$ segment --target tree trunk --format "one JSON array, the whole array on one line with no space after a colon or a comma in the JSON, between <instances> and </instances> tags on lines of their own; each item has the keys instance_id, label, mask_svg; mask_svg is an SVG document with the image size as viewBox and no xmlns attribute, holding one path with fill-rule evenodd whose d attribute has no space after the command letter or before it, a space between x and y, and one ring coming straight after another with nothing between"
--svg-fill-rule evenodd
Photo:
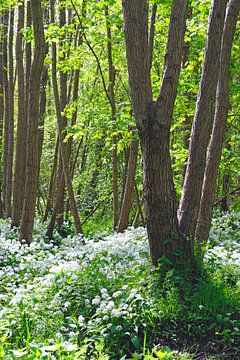
<instances>
[{"instance_id":1,"label":"tree trunk","mask_svg":"<svg viewBox=\"0 0 240 360\"><path fill-rule=\"evenodd\" d=\"M39 109L40 87L42 73L46 51L46 48L44 36L43 17L41 5L41 0L31 0L31 8L33 23L34 38L35 44L33 61L31 66L31 70L29 82L29 95L28 118L27 150L26 179L23 212L20 230L20 242L24 239L29 244L32 240L32 234L34 222L36 200L38 179L38 131Z\"/></svg>"},{"instance_id":2,"label":"tree trunk","mask_svg":"<svg viewBox=\"0 0 240 360\"><path fill-rule=\"evenodd\" d=\"M149 66L148 21L147 1L139 0L123 0L125 27L125 33L130 89L134 113L139 131L142 151L144 176L144 194L147 217L147 226L152 262L156 266L161 258L167 259L167 263L172 266L181 267L185 266L184 262L193 262L191 244L180 236L177 219L176 196L173 181L169 148L170 130L173 111L181 65L186 24L186 18L187 0L178 0L173 2L172 12L165 60L163 80L159 95L156 104L152 99L151 81L150 77Z\"/></svg>"},{"instance_id":3,"label":"tree trunk","mask_svg":"<svg viewBox=\"0 0 240 360\"><path fill-rule=\"evenodd\" d=\"M226 125L229 108L229 100L230 88L229 84L230 76L229 70L230 68L231 52L238 16L240 9L240 0L230 0L228 6L226 16L222 41L219 76L216 100L216 108L213 129L208 152L202 193L201 202L196 231L196 239L201 242L207 241L210 230L212 215L212 211L214 204L215 192L217 176L226 130Z\"/></svg>"},{"instance_id":4,"label":"tree trunk","mask_svg":"<svg viewBox=\"0 0 240 360\"><path fill-rule=\"evenodd\" d=\"M217 1L219 0L213 0L209 18L209 23L203 70L199 93L198 96L195 116L192 128L190 143L188 160L181 201L179 209L179 219L180 229L183 234L188 237L194 238L197 219L199 211L202 187L206 161L206 154L213 123L216 91L219 71L221 43L227 0Z\"/></svg>"},{"instance_id":5,"label":"tree trunk","mask_svg":"<svg viewBox=\"0 0 240 360\"><path fill-rule=\"evenodd\" d=\"M0 45L1 43L0 50L0 218L4 217L3 216L3 212L2 193L2 184L3 178L2 167L3 153L2 155L3 145L3 131L4 111L4 79L3 75L4 69L3 59L2 46L4 40L3 37L3 25L4 27L3 19L3 15L1 12L0 17Z\"/></svg>"},{"instance_id":6,"label":"tree trunk","mask_svg":"<svg viewBox=\"0 0 240 360\"><path fill-rule=\"evenodd\" d=\"M3 68L3 72L4 94L4 139L3 162L3 210L4 216L6 213L7 191L7 170L8 160L9 138L8 136L9 132L9 93L8 68L8 34L9 14L9 10L3 10L3 39L2 46Z\"/></svg>"},{"instance_id":7,"label":"tree trunk","mask_svg":"<svg viewBox=\"0 0 240 360\"><path fill-rule=\"evenodd\" d=\"M44 128L46 113L46 109L47 97L46 90L48 78L48 67L46 64L43 69L41 82L40 97L39 115L39 119L38 148L38 175L40 172L40 168L42 155L42 151L44 138Z\"/></svg>"},{"instance_id":8,"label":"tree trunk","mask_svg":"<svg viewBox=\"0 0 240 360\"><path fill-rule=\"evenodd\" d=\"M125 185L123 201L122 203L117 230L118 233L120 233L127 229L127 228L129 224L129 218L132 204L132 200L134 189L134 184L136 169L138 153L138 149L139 145L137 140L133 140L130 147L130 151L128 163L127 175Z\"/></svg>"},{"instance_id":9,"label":"tree trunk","mask_svg":"<svg viewBox=\"0 0 240 360\"><path fill-rule=\"evenodd\" d=\"M54 184L56 179L57 167L58 158L59 148L59 140L57 136L57 139L55 149L53 164L52 168L51 175L49 182L47 198L46 207L43 219L43 224L46 220L47 222L48 215L51 211L53 205L54 189ZM55 221L54 219L54 223L55 225Z\"/></svg>"},{"instance_id":10,"label":"tree trunk","mask_svg":"<svg viewBox=\"0 0 240 360\"><path fill-rule=\"evenodd\" d=\"M116 125L116 108L115 93L114 89L115 85L115 69L113 64L112 45L112 38L111 25L109 19L109 15L108 8L106 5L105 10L106 23L107 31L107 43L108 61L109 83L108 87L110 104L111 108L111 114L113 125L113 129ZM113 197L113 201L114 223L114 229L117 227L119 218L119 200L118 177L118 166L117 143L117 138L115 134L112 139L112 175Z\"/></svg>"},{"instance_id":11,"label":"tree trunk","mask_svg":"<svg viewBox=\"0 0 240 360\"><path fill-rule=\"evenodd\" d=\"M14 174L13 198L12 217L11 227L20 225L23 204L24 194L25 170L26 148L26 142L27 124L25 110L25 85L23 57L23 36L21 31L24 27L24 5L20 5L18 8L18 29L16 43L16 61L18 81L18 120L17 124L16 147L15 165Z\"/></svg>"},{"instance_id":12,"label":"tree trunk","mask_svg":"<svg viewBox=\"0 0 240 360\"><path fill-rule=\"evenodd\" d=\"M8 124L8 148L7 163L6 186L6 197L5 201L6 217L9 218L11 217L12 193L12 184L13 162L13 158L14 136L14 71L13 48L14 24L14 10L11 10L10 13L9 31L8 42L8 52L9 56L8 63L9 87L9 101Z\"/></svg>"},{"instance_id":13,"label":"tree trunk","mask_svg":"<svg viewBox=\"0 0 240 360\"><path fill-rule=\"evenodd\" d=\"M56 44L54 41L52 44L52 80L55 102L56 112L57 116L58 128L59 143L60 147L63 166L63 170L65 182L69 198L70 205L71 211L74 221L75 228L77 233L82 233L82 229L80 220L75 199L72 184L68 158L67 153L67 146L64 140L64 133L65 129L63 117L61 113L61 106L59 97L57 80L56 63ZM54 19L54 1L52 0L51 3L51 23Z\"/></svg>"}]
</instances>

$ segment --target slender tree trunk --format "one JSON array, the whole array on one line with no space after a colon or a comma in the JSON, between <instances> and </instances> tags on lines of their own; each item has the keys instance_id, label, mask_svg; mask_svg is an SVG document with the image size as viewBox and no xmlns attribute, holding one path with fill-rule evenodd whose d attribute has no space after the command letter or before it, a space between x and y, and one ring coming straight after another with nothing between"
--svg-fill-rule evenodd
<instances>
[{"instance_id":1,"label":"slender tree trunk","mask_svg":"<svg viewBox=\"0 0 240 360\"><path fill-rule=\"evenodd\" d=\"M4 41L3 36L4 31L3 26L4 26L3 19L3 15L1 12L0 17L0 45L1 43L0 50L0 218L4 217L3 216L3 212L2 193L2 189L3 175L2 170L3 150L3 132L4 112L4 76L3 78L4 69L3 58L2 45Z\"/></svg>"},{"instance_id":2,"label":"slender tree trunk","mask_svg":"<svg viewBox=\"0 0 240 360\"><path fill-rule=\"evenodd\" d=\"M240 9L240 0L230 0L228 5L223 34L221 51L220 68L216 101L216 108L213 129L208 152L202 193L201 202L196 231L196 239L201 242L207 240L209 235L212 216L212 211L214 204L215 192L217 176L226 130L226 125L229 108L229 99L230 89L229 85L230 75L229 70L230 66L231 52L238 16Z\"/></svg>"},{"instance_id":3,"label":"slender tree trunk","mask_svg":"<svg viewBox=\"0 0 240 360\"><path fill-rule=\"evenodd\" d=\"M191 244L180 236L177 219L176 197L173 180L169 147L171 121L174 107L181 64L186 24L186 18L187 0L178 0L173 2L165 61L163 80L159 95L156 104L152 98L151 83L149 67L148 20L147 1L139 0L123 0L125 27L125 34L130 88L134 113L139 131L142 151L144 175L144 194L147 217L147 227L152 261L155 266L162 257L168 259L167 263L177 267L185 266L184 261L192 263L193 259Z\"/></svg>"},{"instance_id":4,"label":"slender tree trunk","mask_svg":"<svg viewBox=\"0 0 240 360\"><path fill-rule=\"evenodd\" d=\"M3 39L2 46L3 68L3 72L4 94L4 139L3 162L3 211L4 215L6 214L7 184L7 168L8 160L9 138L8 136L9 132L9 91L8 70L7 72L8 66L8 34L9 14L9 10L3 10Z\"/></svg>"},{"instance_id":5,"label":"slender tree trunk","mask_svg":"<svg viewBox=\"0 0 240 360\"><path fill-rule=\"evenodd\" d=\"M60 101L61 113L63 114L65 108L67 103L67 73L62 71L60 71ZM60 185L58 189L59 192L61 188L61 195L59 201L59 206L57 218L57 222L60 227L63 223L64 219L64 201L65 187ZM64 1L61 0L60 3L61 9L60 7L59 20L59 24L60 28L63 28L66 24L66 10L64 6ZM61 151L60 153L60 157L58 173L59 173L59 180L61 179L63 170L63 165L61 155ZM63 131L64 137L66 134L67 124L67 120L65 116L62 116L63 126L64 127ZM65 35L61 38L60 47L63 45L63 40L64 42ZM62 54L62 59L66 58L65 57L65 52L63 56ZM68 153L67 156L69 155Z\"/></svg>"},{"instance_id":6,"label":"slender tree trunk","mask_svg":"<svg viewBox=\"0 0 240 360\"><path fill-rule=\"evenodd\" d=\"M130 147L130 151L128 164L127 175L125 185L124 195L118 224L117 231L118 233L122 232L127 229L127 228L129 224L129 219L132 203L133 194L134 190L134 184L136 169L138 153L138 149L139 145L137 140L133 140Z\"/></svg>"},{"instance_id":7,"label":"slender tree trunk","mask_svg":"<svg viewBox=\"0 0 240 360\"><path fill-rule=\"evenodd\" d=\"M28 118L27 150L27 161L25 189L23 212L20 230L20 242L24 239L29 244L32 240L32 234L34 222L36 200L38 179L38 129L39 111L40 89L41 79L45 56L46 52L46 48L44 36L43 17L41 5L41 0L31 0L31 7L33 23L34 39L35 46L34 51L34 56L31 68L29 83L29 95Z\"/></svg>"},{"instance_id":8,"label":"slender tree trunk","mask_svg":"<svg viewBox=\"0 0 240 360\"><path fill-rule=\"evenodd\" d=\"M53 163L50 180L49 182L47 198L45 213L44 212L43 222L46 222L48 217L48 215L51 211L53 204L54 190L54 186L57 174L57 167L59 148L59 139L57 138L55 149L55 151ZM55 220L54 223L55 225Z\"/></svg>"},{"instance_id":9,"label":"slender tree trunk","mask_svg":"<svg viewBox=\"0 0 240 360\"><path fill-rule=\"evenodd\" d=\"M65 130L63 117L61 113L61 108L58 90L57 78L56 65L56 44L54 41L52 44L52 81L54 94L56 111L57 115L58 125L58 129L59 143L60 147L63 166L64 177L69 199L71 211L74 221L75 228L77 233L82 233L82 229L80 220L75 199L72 184L68 158L67 153L67 146L64 140L64 130ZM51 20L53 23L54 17L54 1L51 1Z\"/></svg>"},{"instance_id":10,"label":"slender tree trunk","mask_svg":"<svg viewBox=\"0 0 240 360\"><path fill-rule=\"evenodd\" d=\"M112 36L111 25L109 19L109 13L107 5L105 8L106 25L107 29L107 44L108 60L109 82L108 89L109 93L109 97L111 109L111 115L113 124L113 128L116 123L116 108L115 93L114 89L115 85L115 68L113 64L112 45ZM117 143L117 138L115 134L112 139L112 175L113 197L113 201L114 223L114 229L117 227L119 218L119 200L118 177L118 166Z\"/></svg>"},{"instance_id":11,"label":"slender tree trunk","mask_svg":"<svg viewBox=\"0 0 240 360\"><path fill-rule=\"evenodd\" d=\"M180 229L183 234L188 237L194 238L197 219L199 211L202 187L206 161L206 154L213 123L216 91L219 71L221 43L227 0L217 1L219 0L213 0L209 18L209 23L204 63L202 77L196 107L196 111L191 133L188 161L184 183L182 196L179 209L179 219Z\"/></svg>"},{"instance_id":12,"label":"slender tree trunk","mask_svg":"<svg viewBox=\"0 0 240 360\"><path fill-rule=\"evenodd\" d=\"M40 168L42 155L42 151L44 138L44 128L46 113L47 96L46 91L47 84L48 78L48 67L46 64L43 69L41 82L40 97L39 115L39 119L38 148L38 173L40 173Z\"/></svg>"},{"instance_id":13,"label":"slender tree trunk","mask_svg":"<svg viewBox=\"0 0 240 360\"><path fill-rule=\"evenodd\" d=\"M9 58L8 64L9 82L9 102L8 125L8 148L7 163L6 196L6 201L5 205L6 211L6 216L7 218L11 217L12 194L12 190L13 158L14 136L14 71L13 48L14 24L14 10L10 10L9 34L8 48Z\"/></svg>"},{"instance_id":14,"label":"slender tree trunk","mask_svg":"<svg viewBox=\"0 0 240 360\"><path fill-rule=\"evenodd\" d=\"M16 147L15 165L14 174L13 199L12 218L11 227L19 226L21 218L23 204L24 194L25 169L26 149L26 142L27 124L25 110L25 79L23 59L23 36L21 31L24 27L24 5L20 5L18 8L18 29L16 43L16 59L18 82L18 120L17 124Z\"/></svg>"}]
</instances>

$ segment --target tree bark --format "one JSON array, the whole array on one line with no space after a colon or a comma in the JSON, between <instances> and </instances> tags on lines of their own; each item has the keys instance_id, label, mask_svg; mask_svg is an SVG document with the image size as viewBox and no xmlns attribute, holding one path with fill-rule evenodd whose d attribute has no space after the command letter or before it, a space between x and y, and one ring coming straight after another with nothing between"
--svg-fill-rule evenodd
<instances>
[{"instance_id":1,"label":"tree bark","mask_svg":"<svg viewBox=\"0 0 240 360\"><path fill-rule=\"evenodd\" d=\"M9 102L8 123L8 146L7 163L6 186L6 197L5 201L6 217L9 218L11 217L12 193L12 189L13 161L14 136L14 71L13 48L14 24L14 10L11 10L10 13L9 25L8 48L8 52L9 56L8 59L8 66L9 86L8 91L9 89L8 98L9 96L8 104Z\"/></svg>"},{"instance_id":2,"label":"tree bark","mask_svg":"<svg viewBox=\"0 0 240 360\"><path fill-rule=\"evenodd\" d=\"M65 182L69 198L70 205L71 211L74 221L75 228L77 233L82 233L82 229L80 220L75 199L72 184L67 153L67 146L64 140L64 133L65 129L63 117L61 113L61 108L58 90L57 78L56 63L56 43L52 41L52 82L54 94L56 111L57 116L58 128L59 143L61 152L61 156L63 164L63 170ZM52 0L51 3L51 21L54 20L54 1Z\"/></svg>"},{"instance_id":3,"label":"tree bark","mask_svg":"<svg viewBox=\"0 0 240 360\"><path fill-rule=\"evenodd\" d=\"M8 136L9 132L9 120L8 122L9 114L9 89L8 70L7 72L8 66L8 34L9 14L9 10L3 10L3 39L2 46L3 68L3 73L4 95L4 139L3 162L3 210L4 216L6 215L7 183L7 168L8 160L9 138Z\"/></svg>"},{"instance_id":4,"label":"tree bark","mask_svg":"<svg viewBox=\"0 0 240 360\"><path fill-rule=\"evenodd\" d=\"M22 212L24 195L25 167L26 151L26 142L27 124L25 110L25 78L23 58L23 36L21 31L24 27L24 5L20 5L18 8L18 26L16 44L16 61L18 81L18 120L17 124L16 147L15 163L14 174L13 197L12 218L11 227L19 226Z\"/></svg>"},{"instance_id":5,"label":"tree bark","mask_svg":"<svg viewBox=\"0 0 240 360\"><path fill-rule=\"evenodd\" d=\"M116 109L115 92L114 87L115 89L115 74L116 70L113 64L112 45L112 36L111 25L109 21L109 13L107 5L105 8L106 25L107 31L107 43L108 61L109 83L108 88L110 105L111 107L111 114L113 126L113 129L116 125ZM118 166L117 143L117 138L115 134L112 139L112 175L113 197L114 229L117 227L119 218L119 200L118 177Z\"/></svg>"},{"instance_id":6,"label":"tree bark","mask_svg":"<svg viewBox=\"0 0 240 360\"><path fill-rule=\"evenodd\" d=\"M3 32L4 32L3 28L4 24L3 19L3 15L1 12L0 17L0 44L1 42L0 51L0 218L4 217L3 216L3 212L2 193L2 186L3 178L2 167L3 153L2 155L3 147L3 132L4 112L4 78L3 74L4 70L3 58L2 45L4 40L3 37Z\"/></svg>"},{"instance_id":7,"label":"tree bark","mask_svg":"<svg viewBox=\"0 0 240 360\"><path fill-rule=\"evenodd\" d=\"M31 0L31 9L33 22L34 40L35 45L33 63L32 61L29 83L29 95L28 118L27 150L26 179L23 212L19 236L21 242L24 239L29 244L32 240L32 234L34 222L36 200L38 179L38 131L39 109L40 87L42 73L46 51L46 48L44 36L43 17L41 5L41 0Z\"/></svg>"},{"instance_id":8,"label":"tree bark","mask_svg":"<svg viewBox=\"0 0 240 360\"><path fill-rule=\"evenodd\" d=\"M132 203L133 194L134 190L134 183L137 163L138 151L139 145L137 140L133 140L130 147L130 152L129 156L127 173L125 185L124 193L119 220L117 228L117 232L120 233L127 229L127 228L129 224L129 219Z\"/></svg>"},{"instance_id":9,"label":"tree bark","mask_svg":"<svg viewBox=\"0 0 240 360\"><path fill-rule=\"evenodd\" d=\"M212 216L212 211L214 204L215 192L217 176L226 130L226 125L229 108L229 100L230 88L229 84L230 78L229 68L230 70L231 50L239 12L240 12L240 0L230 0L228 4L222 40L219 77L216 100L216 108L213 129L208 152L201 201L195 237L199 242L203 242L207 240L209 235Z\"/></svg>"},{"instance_id":10,"label":"tree bark","mask_svg":"<svg viewBox=\"0 0 240 360\"><path fill-rule=\"evenodd\" d=\"M177 92L177 88L182 58L186 20L187 0L178 0L173 2L165 59L163 79L157 102L153 103L149 67L148 18L147 1L133 0L123 0L126 45L130 88L134 113L139 131L142 151L144 176L144 195L147 218L147 226L151 257L154 265L158 265L160 258L165 258L170 266L184 267L185 257L187 262L192 262L193 256L190 242L182 238L179 232L177 219L176 196L173 181L169 145L171 121Z\"/></svg>"},{"instance_id":11,"label":"tree bark","mask_svg":"<svg viewBox=\"0 0 240 360\"><path fill-rule=\"evenodd\" d=\"M187 166L184 183L182 196L179 208L179 219L180 229L183 234L188 237L194 238L197 219L199 211L200 203L206 160L206 154L213 123L216 91L219 71L221 43L227 0L220 1L213 0L209 18L209 22L207 39L202 77L196 107L196 111L191 133L188 161Z\"/></svg>"}]
</instances>

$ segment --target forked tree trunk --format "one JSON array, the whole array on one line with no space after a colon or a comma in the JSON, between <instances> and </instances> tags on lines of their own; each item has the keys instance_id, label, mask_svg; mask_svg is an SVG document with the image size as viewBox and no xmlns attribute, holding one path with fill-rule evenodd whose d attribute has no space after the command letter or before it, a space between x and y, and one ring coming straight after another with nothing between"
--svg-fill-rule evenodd
<instances>
[{"instance_id":1,"label":"forked tree trunk","mask_svg":"<svg viewBox=\"0 0 240 360\"><path fill-rule=\"evenodd\" d=\"M23 36L21 31L24 27L24 5L20 5L18 8L18 29L16 43L16 59L18 82L18 120L17 124L16 145L15 165L14 172L13 200L12 215L11 227L20 225L23 204L24 194L25 168L26 150L26 142L27 124L25 110L25 77L24 73L23 52Z\"/></svg>"},{"instance_id":2,"label":"forked tree trunk","mask_svg":"<svg viewBox=\"0 0 240 360\"><path fill-rule=\"evenodd\" d=\"M220 68L216 101L216 108L213 129L208 152L203 187L200 208L196 230L196 239L200 242L205 242L208 238L211 226L212 212L214 204L215 192L218 169L220 164L221 154L225 136L227 119L229 108L229 100L230 88L229 84L230 76L229 72L230 68L231 50L239 12L240 10L240 0L230 0L228 5L223 34L221 51Z\"/></svg>"},{"instance_id":3,"label":"forked tree trunk","mask_svg":"<svg viewBox=\"0 0 240 360\"><path fill-rule=\"evenodd\" d=\"M226 8L228 0L213 0L209 18L209 23L203 70L199 93L198 96L195 116L192 128L190 143L188 160L185 177L182 196L179 209L179 219L180 229L183 234L188 237L194 238L197 219L199 211L202 187L204 175L206 160L207 149L212 128L214 115L214 110L216 91L219 71L221 43Z\"/></svg>"},{"instance_id":4,"label":"forked tree trunk","mask_svg":"<svg viewBox=\"0 0 240 360\"><path fill-rule=\"evenodd\" d=\"M34 39L34 56L31 68L29 83L29 95L28 118L27 150L27 162L25 186L25 190L23 211L19 237L21 242L24 238L28 244L32 241L32 236L34 221L37 191L38 177L38 131L39 109L40 87L42 73L46 51L46 48L44 36L43 17L41 5L41 0L31 0L31 6L33 23Z\"/></svg>"},{"instance_id":5,"label":"forked tree trunk","mask_svg":"<svg viewBox=\"0 0 240 360\"><path fill-rule=\"evenodd\" d=\"M158 265L160 258L165 258L169 265L179 267L184 267L186 262L192 263L193 256L190 242L181 237L178 227L175 189L174 188L169 147L171 121L176 94L181 64L186 24L186 18L187 0L177 0L173 2L165 60L163 80L157 102L153 102L149 69L148 18L147 1L139 0L123 0L125 27L125 35L128 65L129 79L133 107L136 120L139 131L142 151L144 175L144 194L147 217L147 226L151 257L154 265Z\"/></svg>"}]
</instances>

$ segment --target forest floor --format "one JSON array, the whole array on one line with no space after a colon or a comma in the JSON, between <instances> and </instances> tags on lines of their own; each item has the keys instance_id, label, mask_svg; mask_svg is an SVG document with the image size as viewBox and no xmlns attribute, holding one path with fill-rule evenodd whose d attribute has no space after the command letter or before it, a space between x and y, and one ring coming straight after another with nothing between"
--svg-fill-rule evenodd
<instances>
[{"instance_id":1,"label":"forest floor","mask_svg":"<svg viewBox=\"0 0 240 360\"><path fill-rule=\"evenodd\" d=\"M44 240L45 227L37 222L35 226L34 240L30 247L26 245L21 246L17 240L17 230L11 230L7 221L0 221L0 359L98 359L103 360L116 359L168 359L188 360L193 359L240 359L240 213L215 218L209 243L205 251L204 260L205 275L198 279L193 283L171 271L167 275L163 281L150 264L146 234L143 228L131 229L120 235L113 234L106 237L100 234L91 239L84 239L78 236L61 239L57 234L54 241Z\"/></svg>"}]
</instances>

